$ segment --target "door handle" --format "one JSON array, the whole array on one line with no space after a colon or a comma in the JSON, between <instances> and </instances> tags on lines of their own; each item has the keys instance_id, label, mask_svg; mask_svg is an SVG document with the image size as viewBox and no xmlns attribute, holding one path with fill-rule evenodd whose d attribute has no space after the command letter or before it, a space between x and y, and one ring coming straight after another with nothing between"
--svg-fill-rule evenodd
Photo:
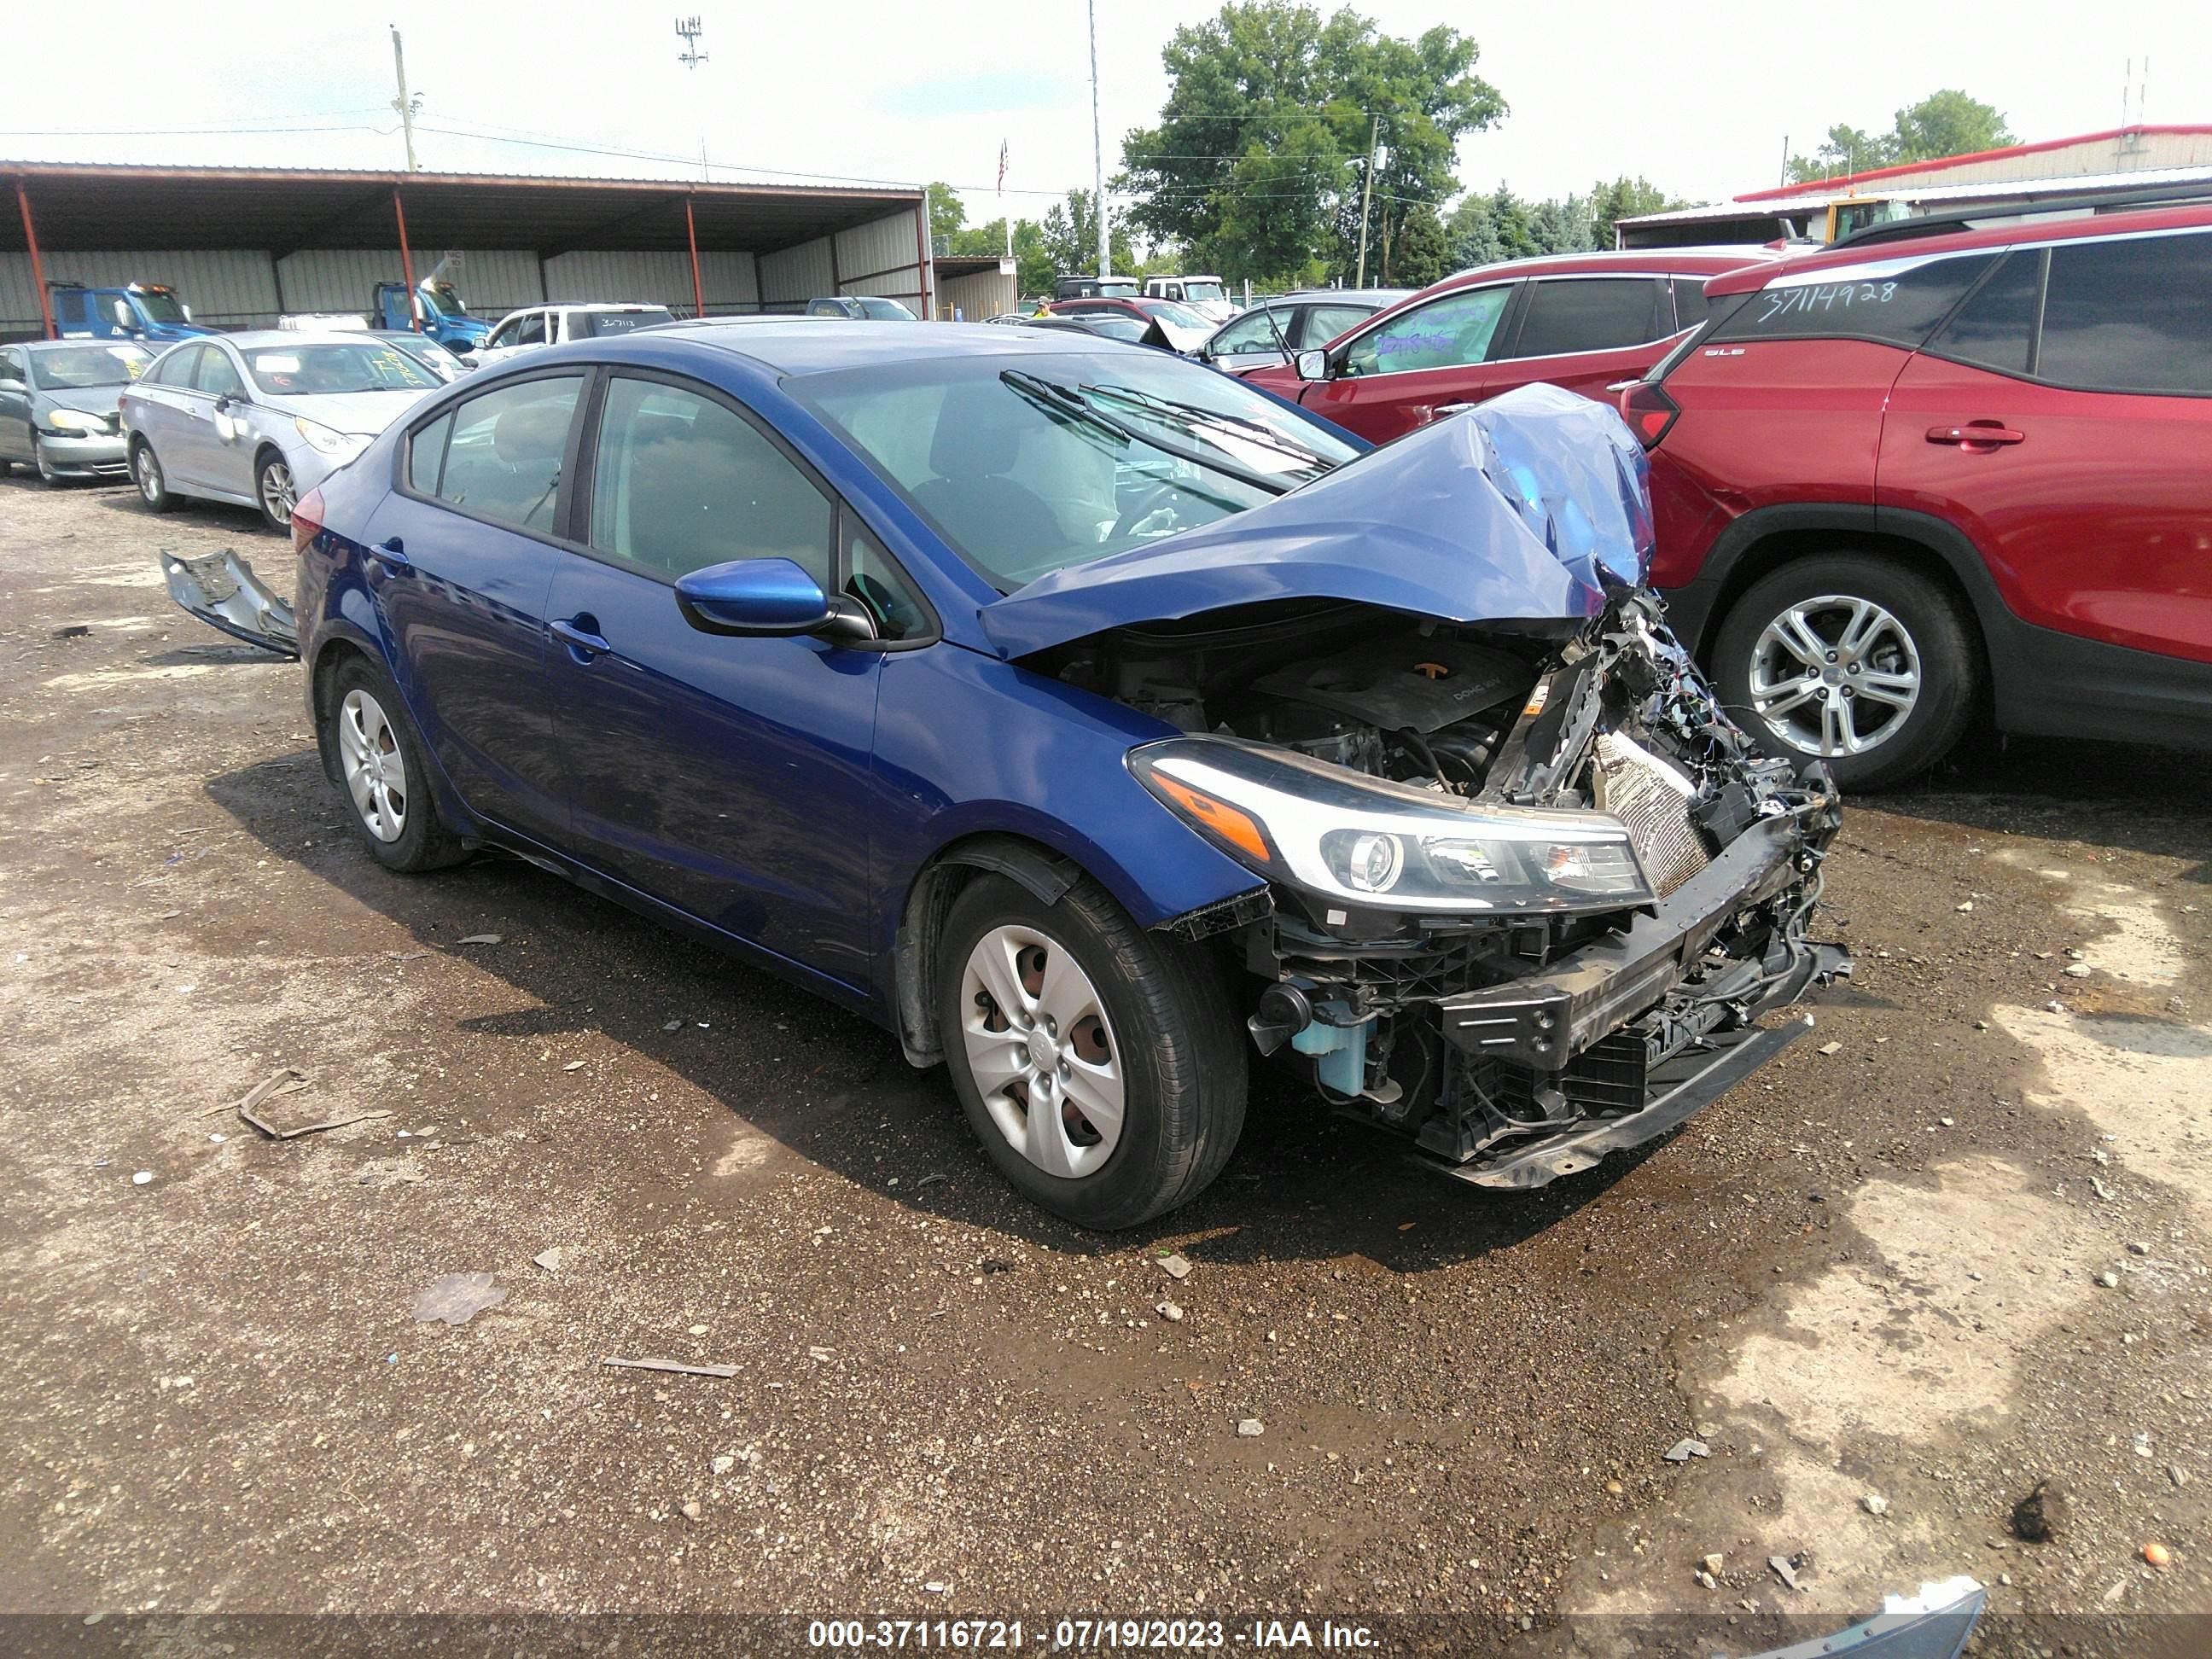
<instances>
[{"instance_id":1,"label":"door handle","mask_svg":"<svg viewBox=\"0 0 2212 1659\"><path fill-rule=\"evenodd\" d=\"M1432 419L1440 419L1463 413L1477 406L1472 402L1455 402L1436 406L1433 411Z\"/></svg>"},{"instance_id":2,"label":"door handle","mask_svg":"<svg viewBox=\"0 0 2212 1659\"><path fill-rule=\"evenodd\" d=\"M1926 441L1930 443L1957 446L1970 449L2013 445L2024 441L2027 434L2022 431L2005 427L1995 422L1972 422L1963 425L1930 427L1926 433Z\"/></svg>"},{"instance_id":3,"label":"door handle","mask_svg":"<svg viewBox=\"0 0 2212 1659\"><path fill-rule=\"evenodd\" d=\"M598 625L596 619L586 613L569 619L552 621L549 625L549 631L568 646L580 661L611 652L611 642L596 631Z\"/></svg>"},{"instance_id":4,"label":"door handle","mask_svg":"<svg viewBox=\"0 0 2212 1659\"><path fill-rule=\"evenodd\" d=\"M380 544L371 545L368 550L370 556L390 569L397 570L411 568L411 561L406 554L402 538L395 536Z\"/></svg>"}]
</instances>

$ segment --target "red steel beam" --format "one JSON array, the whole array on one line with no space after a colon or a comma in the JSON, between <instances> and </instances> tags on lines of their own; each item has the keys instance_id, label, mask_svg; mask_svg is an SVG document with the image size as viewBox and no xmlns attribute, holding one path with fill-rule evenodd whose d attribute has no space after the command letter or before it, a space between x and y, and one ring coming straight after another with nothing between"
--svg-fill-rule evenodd
<instances>
[{"instance_id":1,"label":"red steel beam","mask_svg":"<svg viewBox=\"0 0 2212 1659\"><path fill-rule=\"evenodd\" d=\"M687 194L685 200L687 236L695 295L696 315L703 319L705 311L695 221L691 197Z\"/></svg>"},{"instance_id":2,"label":"red steel beam","mask_svg":"<svg viewBox=\"0 0 2212 1659\"><path fill-rule=\"evenodd\" d=\"M37 293L42 324L42 337L55 338L56 332L50 295L44 278L42 259L34 228L33 217L23 179L19 175L15 180L15 191L26 237L32 271L32 280Z\"/></svg>"},{"instance_id":3,"label":"red steel beam","mask_svg":"<svg viewBox=\"0 0 2212 1659\"><path fill-rule=\"evenodd\" d=\"M408 302L410 331L421 331L421 320L416 289L416 282L403 204L399 191L395 185L392 193Z\"/></svg>"}]
</instances>

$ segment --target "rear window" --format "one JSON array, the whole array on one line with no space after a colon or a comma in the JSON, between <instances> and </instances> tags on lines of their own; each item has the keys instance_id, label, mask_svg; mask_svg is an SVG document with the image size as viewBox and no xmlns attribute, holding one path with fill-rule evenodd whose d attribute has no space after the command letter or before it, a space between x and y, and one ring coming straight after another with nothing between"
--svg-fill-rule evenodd
<instances>
[{"instance_id":1,"label":"rear window","mask_svg":"<svg viewBox=\"0 0 2212 1659\"><path fill-rule=\"evenodd\" d=\"M654 308L629 311L577 313L572 319L572 335L575 337L605 338L625 334L636 330L674 321L672 313L665 309Z\"/></svg>"},{"instance_id":2,"label":"rear window","mask_svg":"<svg viewBox=\"0 0 2212 1659\"><path fill-rule=\"evenodd\" d=\"M1917 348L1989 265L1993 255L1983 254L1929 260L1900 269L1893 263L1810 274L1810 279L1778 281L1758 291L1711 336L1715 341L1824 337L1857 338Z\"/></svg>"},{"instance_id":3,"label":"rear window","mask_svg":"<svg viewBox=\"0 0 2212 1659\"><path fill-rule=\"evenodd\" d=\"M1661 326L1656 319L1659 286L1649 277L1538 280L1532 284L1523 321L1511 355L1522 358L1621 348L1654 339L1673 330Z\"/></svg>"},{"instance_id":4,"label":"rear window","mask_svg":"<svg viewBox=\"0 0 2212 1659\"><path fill-rule=\"evenodd\" d=\"M2212 306L2206 300L2205 265L2212 237L2201 233L2061 245L2051 247L2041 344L2035 371L2040 378L2081 388L2156 393L2212 393Z\"/></svg>"}]
</instances>

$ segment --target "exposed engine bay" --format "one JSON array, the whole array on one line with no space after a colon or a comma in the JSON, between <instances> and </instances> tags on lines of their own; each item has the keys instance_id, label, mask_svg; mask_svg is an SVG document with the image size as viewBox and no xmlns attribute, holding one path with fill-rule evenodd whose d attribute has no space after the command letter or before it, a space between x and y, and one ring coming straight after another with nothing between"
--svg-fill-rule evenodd
<instances>
[{"instance_id":1,"label":"exposed engine bay","mask_svg":"<svg viewBox=\"0 0 2212 1659\"><path fill-rule=\"evenodd\" d=\"M1252 978L1249 1028L1260 1051L1299 1060L1335 1105L1411 1137L1425 1158L1482 1185L1537 1185L1670 1129L1800 1033L1807 1022L1763 1031L1753 1019L1850 970L1847 956L1807 936L1840 806L1825 768L1762 756L1726 715L1647 590L1617 587L1597 619L1454 626L1350 604L1278 605L1103 634L1067 649L1049 671L1194 735L1147 774L1156 793L1188 799L1200 826L1270 878L1264 890L1170 924L1234 951ZM1343 823L1316 842L1326 866L1199 786L1209 777L1261 792L1287 763L1298 765L1301 793L1336 792ZM1377 787L1383 780L1380 805L1417 816L1418 836L1358 830ZM1516 848L1555 884L1537 898L1515 884ZM1450 826L1460 817L1505 825L1520 841L1472 840Z\"/></svg>"}]
</instances>

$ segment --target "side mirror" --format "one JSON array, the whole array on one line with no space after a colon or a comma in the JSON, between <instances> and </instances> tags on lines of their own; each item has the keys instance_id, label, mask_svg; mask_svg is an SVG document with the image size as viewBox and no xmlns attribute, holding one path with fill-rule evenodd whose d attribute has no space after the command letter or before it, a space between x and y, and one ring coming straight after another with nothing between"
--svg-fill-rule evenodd
<instances>
[{"instance_id":1,"label":"side mirror","mask_svg":"<svg viewBox=\"0 0 2212 1659\"><path fill-rule=\"evenodd\" d=\"M835 643L850 643L875 638L873 625L859 606L827 596L815 579L789 558L738 560L700 568L680 578L675 586L678 608L691 627L713 635L758 637L817 635Z\"/></svg>"},{"instance_id":2,"label":"side mirror","mask_svg":"<svg viewBox=\"0 0 2212 1659\"><path fill-rule=\"evenodd\" d=\"M1322 381L1328 379L1327 354L1325 350L1317 349L1301 351L1294 359L1296 372L1302 381Z\"/></svg>"}]
</instances>

